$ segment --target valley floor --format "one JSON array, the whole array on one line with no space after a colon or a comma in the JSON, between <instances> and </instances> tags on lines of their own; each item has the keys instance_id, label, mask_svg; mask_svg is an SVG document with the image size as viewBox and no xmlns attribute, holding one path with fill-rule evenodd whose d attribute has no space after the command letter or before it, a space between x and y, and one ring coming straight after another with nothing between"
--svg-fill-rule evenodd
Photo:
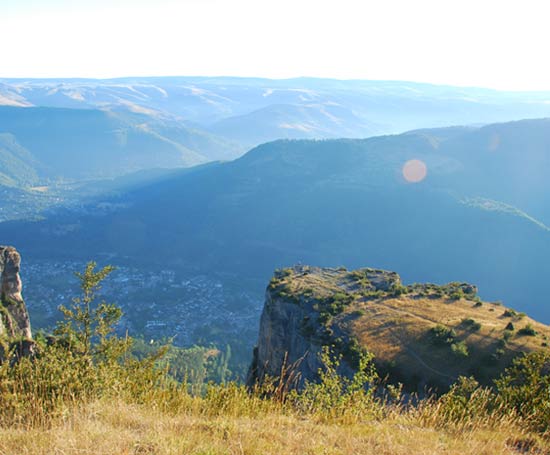
<instances>
[{"instance_id":1,"label":"valley floor","mask_svg":"<svg viewBox=\"0 0 550 455\"><path fill-rule=\"evenodd\" d=\"M259 416L220 415L212 417L193 411L176 415L166 414L149 406L145 407L118 402L98 401L61 417L53 422L49 428L24 430L10 428L0 429L0 455L41 454L200 454L204 455L233 454L350 454L403 455L407 454L484 455L531 453L543 454L550 453L550 447L512 426L489 430L481 428L462 431L456 429L437 429L428 422L419 422L409 416L396 414L379 421L373 420L360 423L329 423L273 410Z\"/></svg>"}]
</instances>

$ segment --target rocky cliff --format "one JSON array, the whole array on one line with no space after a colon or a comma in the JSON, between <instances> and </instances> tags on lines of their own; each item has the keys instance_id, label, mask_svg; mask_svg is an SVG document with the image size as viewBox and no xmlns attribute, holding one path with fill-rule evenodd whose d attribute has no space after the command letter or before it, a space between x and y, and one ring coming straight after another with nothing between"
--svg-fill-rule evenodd
<instances>
[{"instance_id":1,"label":"rocky cliff","mask_svg":"<svg viewBox=\"0 0 550 455\"><path fill-rule=\"evenodd\" d=\"M25 304L22 297L22 283L19 275L21 259L20 255L15 248L0 246L0 337L10 340L31 340L32 336L29 315Z\"/></svg>"},{"instance_id":2,"label":"rocky cliff","mask_svg":"<svg viewBox=\"0 0 550 455\"><path fill-rule=\"evenodd\" d=\"M477 295L478 289L471 284L457 282L444 285L418 284L403 286L397 273L367 268L350 272L346 270L299 266L276 271L267 289L265 304L261 318L258 342L248 376L248 385L262 383L266 377L285 377L293 387L302 387L307 380L316 380L321 365L319 354L324 346L342 357L341 372L350 375L357 366L362 353L368 351L374 354L378 371L391 382L402 382L408 390L421 392L428 388L445 389L461 375L474 376L482 383L490 384L519 353L548 348L550 328L498 303L482 302Z\"/></svg>"}]
</instances>

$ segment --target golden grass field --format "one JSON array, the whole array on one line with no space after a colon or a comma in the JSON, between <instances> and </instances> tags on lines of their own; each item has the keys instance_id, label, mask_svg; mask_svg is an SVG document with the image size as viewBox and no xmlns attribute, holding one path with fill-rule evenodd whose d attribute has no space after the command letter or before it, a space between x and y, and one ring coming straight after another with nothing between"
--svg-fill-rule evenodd
<instances>
[{"instance_id":1,"label":"golden grass field","mask_svg":"<svg viewBox=\"0 0 550 455\"><path fill-rule=\"evenodd\" d=\"M333 422L311 416L307 417L275 409L255 413L244 408L240 413L230 409L217 415L209 415L198 407L175 414L163 412L150 406L129 405L121 401L98 401L66 413L44 428L22 429L0 429L0 455L40 454L98 454L175 454L217 455L296 454L305 455L338 454L408 455L412 454L485 455L532 453L550 453L550 445L510 424L501 421L496 427L491 428L481 424L461 429L461 425L443 428L421 412L391 413L382 419L348 422Z\"/></svg>"}]
</instances>

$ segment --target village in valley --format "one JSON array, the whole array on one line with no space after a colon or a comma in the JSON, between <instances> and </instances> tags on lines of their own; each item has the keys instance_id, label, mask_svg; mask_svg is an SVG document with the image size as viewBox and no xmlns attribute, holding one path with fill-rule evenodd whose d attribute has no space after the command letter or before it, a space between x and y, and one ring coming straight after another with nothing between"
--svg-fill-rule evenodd
<instances>
[{"instance_id":1,"label":"village in valley","mask_svg":"<svg viewBox=\"0 0 550 455\"><path fill-rule=\"evenodd\" d=\"M174 344L188 346L201 342L222 342L229 337L246 333L253 339L257 330L257 323L264 297L253 290L248 290L231 277L219 277L170 269L163 270L157 269L145 270L134 267L116 266L115 270L103 283L100 299L121 306L124 314L119 325L119 332L145 336L147 340L172 339ZM35 329L52 328L62 315L58 309L59 305L68 306L79 293L79 282L74 273L84 270L86 262L70 260L65 261L27 260L22 268L25 300L30 311Z\"/></svg>"}]
</instances>

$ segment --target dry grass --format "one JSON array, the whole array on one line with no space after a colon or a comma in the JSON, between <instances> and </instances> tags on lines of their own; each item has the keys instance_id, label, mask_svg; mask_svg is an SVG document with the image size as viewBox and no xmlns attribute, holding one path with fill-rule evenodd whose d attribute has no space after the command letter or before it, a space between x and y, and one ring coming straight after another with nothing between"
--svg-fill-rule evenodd
<instances>
[{"instance_id":1,"label":"dry grass","mask_svg":"<svg viewBox=\"0 0 550 455\"><path fill-rule=\"evenodd\" d=\"M392 413L382 420L369 420L341 425L323 422L316 419L274 409L258 415L220 415L209 417L200 411L200 407L194 406L175 415L167 414L153 408L127 404L123 402L98 401L82 407L54 421L50 427L24 430L0 429L0 455L41 454L228 454L358 454L395 455L406 454L487 455L529 453L549 453L549 449L510 424L491 429L480 427L462 431L457 428L438 429L416 411L412 413ZM517 451L528 446L532 451Z\"/></svg>"},{"instance_id":2,"label":"dry grass","mask_svg":"<svg viewBox=\"0 0 550 455\"><path fill-rule=\"evenodd\" d=\"M550 331L548 327L527 317L519 319L502 317L505 307L486 303L481 307L476 307L468 300L451 301L444 299L417 298L416 296L402 296L398 298L382 298L374 300L357 302L346 311L346 313L362 309L363 316L356 318L350 322L348 330L358 338L363 346L367 346L379 361L393 362L412 375L423 377L432 377L435 383L439 378L444 382L455 379L469 371L478 371L481 378L497 378L519 352L531 352L549 348L541 346L543 342L550 338ZM437 324L442 324L455 330L458 335L458 340L465 342L469 350L469 356L465 359L456 359L451 354L450 349L436 348L427 341L428 331ZM528 324L532 325L538 332L537 336L520 336L516 330ZM512 321L517 328L505 345L499 345L504 336L506 325ZM471 317L482 326L478 331L471 331L460 322ZM487 359L500 347L504 350L499 361L491 362ZM490 385L490 379L484 382Z\"/></svg>"}]
</instances>

